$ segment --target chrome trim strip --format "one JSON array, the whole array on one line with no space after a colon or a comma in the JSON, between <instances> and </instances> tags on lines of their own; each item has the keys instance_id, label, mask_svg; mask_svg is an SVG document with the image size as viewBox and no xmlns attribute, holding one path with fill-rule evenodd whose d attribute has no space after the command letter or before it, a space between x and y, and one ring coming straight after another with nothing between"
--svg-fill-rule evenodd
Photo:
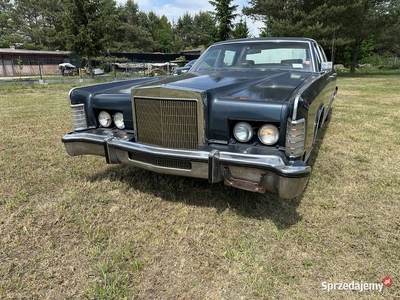
<instances>
[{"instance_id":1,"label":"chrome trim strip","mask_svg":"<svg viewBox=\"0 0 400 300\"><path fill-rule=\"evenodd\" d=\"M300 93L296 95L294 102L293 109L292 120L296 120L297 116L298 104L300 100Z\"/></svg>"},{"instance_id":2,"label":"chrome trim strip","mask_svg":"<svg viewBox=\"0 0 400 300\"><path fill-rule=\"evenodd\" d=\"M213 143L218 144L227 145L228 143L228 141L224 140L217 140L212 139L208 140L209 143Z\"/></svg>"}]
</instances>

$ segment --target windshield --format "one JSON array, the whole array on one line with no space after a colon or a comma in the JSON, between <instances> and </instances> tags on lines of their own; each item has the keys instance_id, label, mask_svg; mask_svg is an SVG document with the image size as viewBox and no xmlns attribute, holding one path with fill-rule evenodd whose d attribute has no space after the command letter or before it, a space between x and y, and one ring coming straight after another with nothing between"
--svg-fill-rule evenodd
<instances>
[{"instance_id":1,"label":"windshield","mask_svg":"<svg viewBox=\"0 0 400 300\"><path fill-rule=\"evenodd\" d=\"M195 65L190 72L202 72L216 71L228 69L242 69L249 68L272 69L289 69L300 71L312 71L312 64L309 49L309 44L306 42L291 42L269 41L258 41L260 42L236 43L212 46L200 57Z\"/></svg>"}]
</instances>

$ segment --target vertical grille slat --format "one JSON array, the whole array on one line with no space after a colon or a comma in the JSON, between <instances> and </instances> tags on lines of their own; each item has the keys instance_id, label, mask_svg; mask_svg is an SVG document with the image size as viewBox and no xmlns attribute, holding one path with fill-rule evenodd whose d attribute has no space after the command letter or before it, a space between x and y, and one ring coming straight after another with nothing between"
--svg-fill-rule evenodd
<instances>
[{"instance_id":1,"label":"vertical grille slat","mask_svg":"<svg viewBox=\"0 0 400 300\"><path fill-rule=\"evenodd\" d=\"M190 100L160 99L150 99L134 98L138 141L145 143L169 148L190 149L198 149L198 139L197 102Z\"/></svg>"}]
</instances>

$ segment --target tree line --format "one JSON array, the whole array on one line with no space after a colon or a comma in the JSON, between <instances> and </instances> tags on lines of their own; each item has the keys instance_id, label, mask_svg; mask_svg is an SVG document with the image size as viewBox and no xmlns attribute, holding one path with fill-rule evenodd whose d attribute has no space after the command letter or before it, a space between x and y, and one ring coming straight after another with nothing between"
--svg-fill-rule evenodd
<instances>
[{"instance_id":1,"label":"tree line","mask_svg":"<svg viewBox=\"0 0 400 300\"><path fill-rule=\"evenodd\" d=\"M400 0L385 1L381 0L248 0L248 6L238 13L238 5L233 4L234 0L209 0L215 11L200 11L193 15L186 13L171 23L165 15L159 16L153 11L147 13L141 10L138 4L131 0L119 5L113 0L0 0L0 48L16 47L33 50L69 50L88 60L97 56L104 56L111 52L151 52L178 53L186 49L204 48L219 40L250 37L249 28L244 17L263 22L265 26L261 29L261 36L303 36L313 38L320 42L333 58L335 62L341 62L351 65L351 71L354 71L358 61L373 53L400 56Z\"/></svg>"},{"instance_id":2,"label":"tree line","mask_svg":"<svg viewBox=\"0 0 400 300\"><path fill-rule=\"evenodd\" d=\"M229 7L232 0L212 1L217 7L215 12L201 11L192 16L187 12L172 24L165 15L159 16L152 11L148 12L141 11L137 3L131 0L119 5L113 0L0 0L0 47L8 48L11 44L32 50L72 50L78 44L82 42L88 47L99 49L103 52L109 51L152 52L176 53L186 49L205 47L220 39L250 37L249 29L242 19L237 23L233 23L236 16L237 5L228 10L229 15L225 14L225 3ZM83 52L90 52L92 49L87 49Z\"/></svg>"}]
</instances>

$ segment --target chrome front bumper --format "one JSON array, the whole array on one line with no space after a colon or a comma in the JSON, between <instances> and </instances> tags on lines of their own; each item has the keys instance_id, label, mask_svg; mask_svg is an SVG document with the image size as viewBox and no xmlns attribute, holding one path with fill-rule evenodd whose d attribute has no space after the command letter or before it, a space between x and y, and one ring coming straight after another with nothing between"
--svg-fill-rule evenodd
<instances>
[{"instance_id":1,"label":"chrome front bumper","mask_svg":"<svg viewBox=\"0 0 400 300\"><path fill-rule=\"evenodd\" d=\"M62 140L69 155L73 156L82 155L97 155L106 157L107 164L124 163L159 173L208 179L210 183L215 183L223 180L226 185L250 191L262 193L267 191L278 193L282 198L291 199L301 194L309 178L311 171L311 167L304 165L295 165L285 164L284 160L279 155L263 155L227 152L214 149L210 151L190 150L164 148L132 142L133 135L110 130L94 129L84 132L75 132L65 135Z\"/></svg>"}]
</instances>

